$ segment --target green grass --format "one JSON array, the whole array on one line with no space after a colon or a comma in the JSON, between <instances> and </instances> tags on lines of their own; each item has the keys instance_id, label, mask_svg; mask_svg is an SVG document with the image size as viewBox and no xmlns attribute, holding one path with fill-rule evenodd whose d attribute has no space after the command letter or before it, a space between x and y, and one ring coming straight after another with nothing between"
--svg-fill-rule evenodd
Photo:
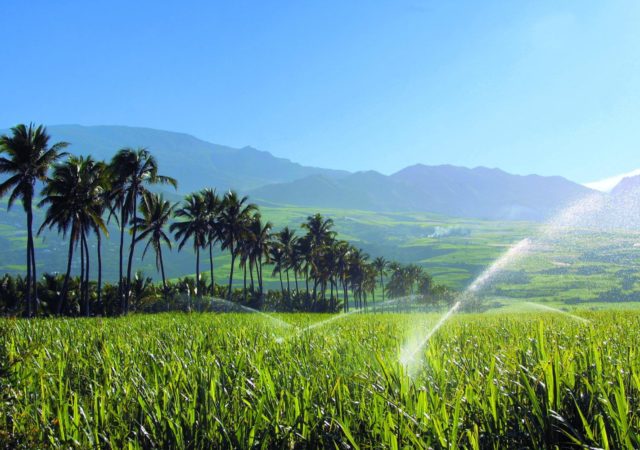
<instances>
[{"instance_id":1,"label":"green grass","mask_svg":"<svg viewBox=\"0 0 640 450\"><path fill-rule=\"evenodd\" d=\"M11 376L4 379L0 416L0 439L15 447L128 448L540 448L565 447L632 448L640 446L640 361L637 350L640 339L640 312L579 312L590 321L587 325L559 314L520 311L516 314L459 315L447 322L418 354L418 360L411 370L398 362L404 344L427 331L440 315L350 315L313 329L303 328L329 317L320 315L278 315L294 327L279 326L264 317L247 314L173 314L106 319L1 320L3 363L11 365Z\"/></svg>"}]
</instances>

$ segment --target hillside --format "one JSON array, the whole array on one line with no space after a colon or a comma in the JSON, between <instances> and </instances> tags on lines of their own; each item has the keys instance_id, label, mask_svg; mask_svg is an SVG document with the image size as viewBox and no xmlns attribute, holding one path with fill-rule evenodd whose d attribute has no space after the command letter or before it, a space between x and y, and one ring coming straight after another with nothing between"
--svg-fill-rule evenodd
<instances>
[{"instance_id":1,"label":"hillside","mask_svg":"<svg viewBox=\"0 0 640 450\"><path fill-rule=\"evenodd\" d=\"M109 160L117 150L124 147L148 147L157 159L162 173L169 174L179 180L179 191L185 193L207 187L215 187L222 190L230 189L247 190L272 183L292 181L306 176L318 174L331 178L344 176L348 172L304 166L251 147L236 148L210 143L187 134L146 128L119 126L98 126L57 125L47 127L53 141L65 141L71 143L69 151L76 154L90 154L99 159Z\"/></svg>"},{"instance_id":2,"label":"hillside","mask_svg":"<svg viewBox=\"0 0 640 450\"><path fill-rule=\"evenodd\" d=\"M295 205L365 209L375 211L397 212L402 211L428 212L460 217L470 217L493 220L544 220L561 208L574 201L594 191L561 177L546 177L535 175L522 176L509 174L500 170L480 167L472 169L445 165L441 166L414 165L388 176L375 172L360 172L332 180L322 176L314 176L286 183L264 186L251 191L252 196L272 202Z\"/></svg>"}]
</instances>

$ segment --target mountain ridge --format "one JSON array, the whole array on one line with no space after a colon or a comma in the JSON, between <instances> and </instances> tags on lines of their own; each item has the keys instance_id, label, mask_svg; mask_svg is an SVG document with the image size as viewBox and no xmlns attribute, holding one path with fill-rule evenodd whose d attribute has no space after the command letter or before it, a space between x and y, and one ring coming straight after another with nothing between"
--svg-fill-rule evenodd
<instances>
[{"instance_id":1,"label":"mountain ridge","mask_svg":"<svg viewBox=\"0 0 640 450\"><path fill-rule=\"evenodd\" d=\"M170 174L179 180L179 192L184 193L208 187L214 187L220 190L235 189L243 191L276 182L286 182L305 176L318 173L331 177L340 177L349 173L344 171L306 166L250 146L239 148L212 143L198 138L190 134L143 127L101 125L87 126L73 125L53 125L47 127L53 141L70 141L69 151L78 154L92 154L95 158L109 160L118 149L125 147L142 147L149 148L158 161L161 173ZM189 158L180 158L186 151L190 153Z\"/></svg>"},{"instance_id":2,"label":"mountain ridge","mask_svg":"<svg viewBox=\"0 0 640 450\"><path fill-rule=\"evenodd\" d=\"M479 167L472 169L450 165L432 166L417 163L388 176L372 171L356 172L340 179L332 180L331 191L327 191L327 182L314 177L266 186L249 191L253 197L269 201L302 206L303 198L307 206L363 209L385 212L401 212L412 211L436 213L459 217L470 217L493 220L544 220L566 205L594 192L590 189L559 176L513 175L502 170Z\"/></svg>"},{"instance_id":3,"label":"mountain ridge","mask_svg":"<svg viewBox=\"0 0 640 450\"><path fill-rule=\"evenodd\" d=\"M306 166L248 145L238 148L208 142L186 133L131 126L103 125L88 126L70 124L47 126L52 141L66 141L71 143L68 151L78 154L91 154L97 159L109 160L118 149L125 147L148 147L158 161L160 172L175 177L179 183L179 195L208 187L224 190L234 189L251 196L254 201L270 204L282 204L311 207L357 209L384 212L430 212L452 216L488 219L525 220L543 220L568 203L594 191L559 176L515 175L498 168L479 167L469 168L447 164L430 166L420 163L409 166L389 175L371 170L354 172Z\"/></svg>"}]
</instances>

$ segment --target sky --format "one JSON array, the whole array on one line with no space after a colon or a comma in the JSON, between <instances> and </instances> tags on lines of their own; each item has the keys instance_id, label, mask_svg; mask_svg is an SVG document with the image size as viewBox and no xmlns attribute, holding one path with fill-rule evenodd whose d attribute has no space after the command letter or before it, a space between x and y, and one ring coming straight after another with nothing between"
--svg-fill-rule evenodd
<instances>
[{"instance_id":1,"label":"sky","mask_svg":"<svg viewBox=\"0 0 640 450\"><path fill-rule=\"evenodd\" d=\"M415 163L497 167L518 174L562 175L579 182L599 180L640 169L640 2L636 0L495 1L345 0L305 1L138 1L2 0L0 95L0 129L22 123L142 126L188 133L212 142L239 147L249 145L307 165L352 170L375 170L388 174Z\"/></svg>"}]
</instances>

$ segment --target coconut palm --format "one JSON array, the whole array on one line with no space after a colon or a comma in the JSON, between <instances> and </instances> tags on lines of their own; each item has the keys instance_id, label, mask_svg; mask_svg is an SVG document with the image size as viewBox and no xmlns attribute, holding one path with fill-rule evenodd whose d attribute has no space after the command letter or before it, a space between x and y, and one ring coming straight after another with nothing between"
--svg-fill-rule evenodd
<instances>
[{"instance_id":1,"label":"coconut palm","mask_svg":"<svg viewBox=\"0 0 640 450\"><path fill-rule=\"evenodd\" d=\"M26 300L28 317L32 315L33 311L32 299L37 301L37 284L35 254L33 238L33 211L32 207L35 185L37 181L45 181L49 167L59 158L63 155L60 151L69 144L62 142L49 146L50 137L44 126L40 125L36 127L32 124L28 126L21 124L11 129L11 136L6 135L0 136L0 154L6 154L8 157L0 157L0 173L10 176L0 184L0 198L12 189L8 202L8 210L16 200L20 199L27 217L27 259Z\"/></svg>"},{"instance_id":2,"label":"coconut palm","mask_svg":"<svg viewBox=\"0 0 640 450\"><path fill-rule=\"evenodd\" d=\"M96 181L100 187L96 192L93 202L97 215L103 219L105 213L111 206L110 198L111 194L111 175L108 165L103 161L94 163L94 176ZM97 305L102 308L104 307L102 300L102 235L108 236L108 232L106 231L106 227L103 229L94 222L93 229L96 239L98 269L97 292Z\"/></svg>"},{"instance_id":3,"label":"coconut palm","mask_svg":"<svg viewBox=\"0 0 640 450\"><path fill-rule=\"evenodd\" d=\"M193 243L193 248L196 254L196 295L200 299L202 295L200 272L200 251L206 244L208 229L208 218L206 205L202 196L198 192L187 196L184 201L183 206L175 211L174 216L179 220L170 225L170 230L175 233L175 239L179 241L178 248L180 251L190 238Z\"/></svg>"},{"instance_id":4,"label":"coconut palm","mask_svg":"<svg viewBox=\"0 0 640 450\"><path fill-rule=\"evenodd\" d=\"M361 308L366 305L363 304L363 297L366 267L369 256L359 249L354 248L350 253L349 262L349 275L348 275L354 296L354 300L357 308Z\"/></svg>"},{"instance_id":5,"label":"coconut palm","mask_svg":"<svg viewBox=\"0 0 640 450\"><path fill-rule=\"evenodd\" d=\"M379 275L380 282L380 286L382 290L382 300L384 301L385 297L384 280L383 281L384 274L389 264L387 260L383 257L378 257L372 262L373 266L376 270Z\"/></svg>"},{"instance_id":6,"label":"coconut palm","mask_svg":"<svg viewBox=\"0 0 640 450\"><path fill-rule=\"evenodd\" d=\"M122 281L122 259L124 235L123 230L127 224L134 223L137 216L138 202L139 198L147 192L150 185L157 184L168 184L177 189L177 181L170 177L159 175L157 162L148 150L143 148L135 149L125 148L118 151L111 161L111 170L113 174L114 186L114 201L115 207L120 213L121 238L120 245L120 276ZM133 227L128 259L126 283L122 303L123 312L127 314L129 306L129 290L134 252L137 241L135 227Z\"/></svg>"},{"instance_id":7,"label":"coconut palm","mask_svg":"<svg viewBox=\"0 0 640 450\"><path fill-rule=\"evenodd\" d=\"M293 268L293 254L297 239L295 235L295 232L288 227L284 227L276 236L281 246L283 252L285 275L286 273L287 289L287 296L291 295L290 285L289 270Z\"/></svg>"},{"instance_id":8,"label":"coconut palm","mask_svg":"<svg viewBox=\"0 0 640 450\"><path fill-rule=\"evenodd\" d=\"M331 230L333 223L332 219L325 219L318 213L313 216L309 216L306 222L301 225L307 232L307 236L308 254L306 255L309 267L310 275L314 280L313 298L316 299L317 290L320 280L322 271L321 262L323 255L323 251L328 242L334 238L335 232Z\"/></svg>"},{"instance_id":9,"label":"coconut palm","mask_svg":"<svg viewBox=\"0 0 640 450\"><path fill-rule=\"evenodd\" d=\"M164 199L162 195L151 193L146 193L142 198L139 210L142 216L134 219L134 226L139 234L136 240L141 241L146 239L147 243L144 249L142 257L144 257L151 246L156 254L156 268L161 274L163 286L163 293L167 293L167 286L163 259L162 250L163 241L170 250L172 247L171 240L164 231L171 218L176 205Z\"/></svg>"},{"instance_id":10,"label":"coconut palm","mask_svg":"<svg viewBox=\"0 0 640 450\"><path fill-rule=\"evenodd\" d=\"M282 274L285 264L284 252L280 243L276 241L271 246L269 250L269 260L273 267L272 276L278 274L280 282L281 288L282 297L283 301L286 299L285 295L285 291L283 281Z\"/></svg>"},{"instance_id":11,"label":"coconut palm","mask_svg":"<svg viewBox=\"0 0 640 450\"><path fill-rule=\"evenodd\" d=\"M39 206L48 205L44 221L38 232L39 234L46 227L51 228L55 227L65 236L69 233L69 244L67 268L57 310L58 314L63 311L68 291L69 280L74 249L78 243L81 248L81 268L80 299L85 305L84 309L86 316L90 314L88 281L89 283L89 258L87 240L87 234L91 231L108 234L102 217L103 207L102 199L104 190L102 172L104 167L101 163L97 163L90 157L76 157L72 156L65 162L54 166L53 173L42 192L43 198Z\"/></svg>"},{"instance_id":12,"label":"coconut palm","mask_svg":"<svg viewBox=\"0 0 640 450\"><path fill-rule=\"evenodd\" d=\"M365 298L365 309L367 302L367 293L371 293L374 309L375 307L375 290L377 282L376 280L378 273L376 267L372 264L367 263L364 267L364 271L363 290Z\"/></svg>"},{"instance_id":13,"label":"coconut palm","mask_svg":"<svg viewBox=\"0 0 640 450\"><path fill-rule=\"evenodd\" d=\"M307 217L307 221L300 226L306 230L311 242L311 247L318 247L324 244L326 240L335 236L335 232L332 230L334 223L331 218L324 219L321 214L318 213L314 215Z\"/></svg>"},{"instance_id":14,"label":"coconut palm","mask_svg":"<svg viewBox=\"0 0 640 450\"><path fill-rule=\"evenodd\" d=\"M269 251L271 244L271 232L272 226L271 222L263 222L260 213L255 213L249 225L248 230L250 238L249 247L249 256L250 268L255 265L258 282L259 295L262 296L263 292L263 261L269 258Z\"/></svg>"},{"instance_id":15,"label":"coconut palm","mask_svg":"<svg viewBox=\"0 0 640 450\"><path fill-rule=\"evenodd\" d=\"M209 249L210 275L211 281L211 295L215 295L214 261L213 254L213 247L220 239L220 228L218 218L221 209L222 203L221 199L216 193L214 189L206 189L201 192L204 200L207 213L208 230L207 235L207 242Z\"/></svg>"},{"instance_id":16,"label":"coconut palm","mask_svg":"<svg viewBox=\"0 0 640 450\"><path fill-rule=\"evenodd\" d=\"M309 287L309 283L311 252L311 246L310 239L308 235L299 237L294 248L293 256L298 273L304 277L305 285L305 290L306 300L308 300L310 294Z\"/></svg>"},{"instance_id":17,"label":"coconut palm","mask_svg":"<svg viewBox=\"0 0 640 450\"><path fill-rule=\"evenodd\" d=\"M233 276L236 258L238 255L238 247L252 214L257 208L254 204L248 203L248 196L240 197L233 191L229 191L223 198L219 219L221 235L221 246L223 250L229 250L231 257L231 265L229 278L228 299L231 300Z\"/></svg>"},{"instance_id":18,"label":"coconut palm","mask_svg":"<svg viewBox=\"0 0 640 450\"><path fill-rule=\"evenodd\" d=\"M336 246L336 275L342 285L344 301L343 308L345 312L349 312L349 303L348 288L349 266L352 250L352 246L344 241L339 241Z\"/></svg>"}]
</instances>

